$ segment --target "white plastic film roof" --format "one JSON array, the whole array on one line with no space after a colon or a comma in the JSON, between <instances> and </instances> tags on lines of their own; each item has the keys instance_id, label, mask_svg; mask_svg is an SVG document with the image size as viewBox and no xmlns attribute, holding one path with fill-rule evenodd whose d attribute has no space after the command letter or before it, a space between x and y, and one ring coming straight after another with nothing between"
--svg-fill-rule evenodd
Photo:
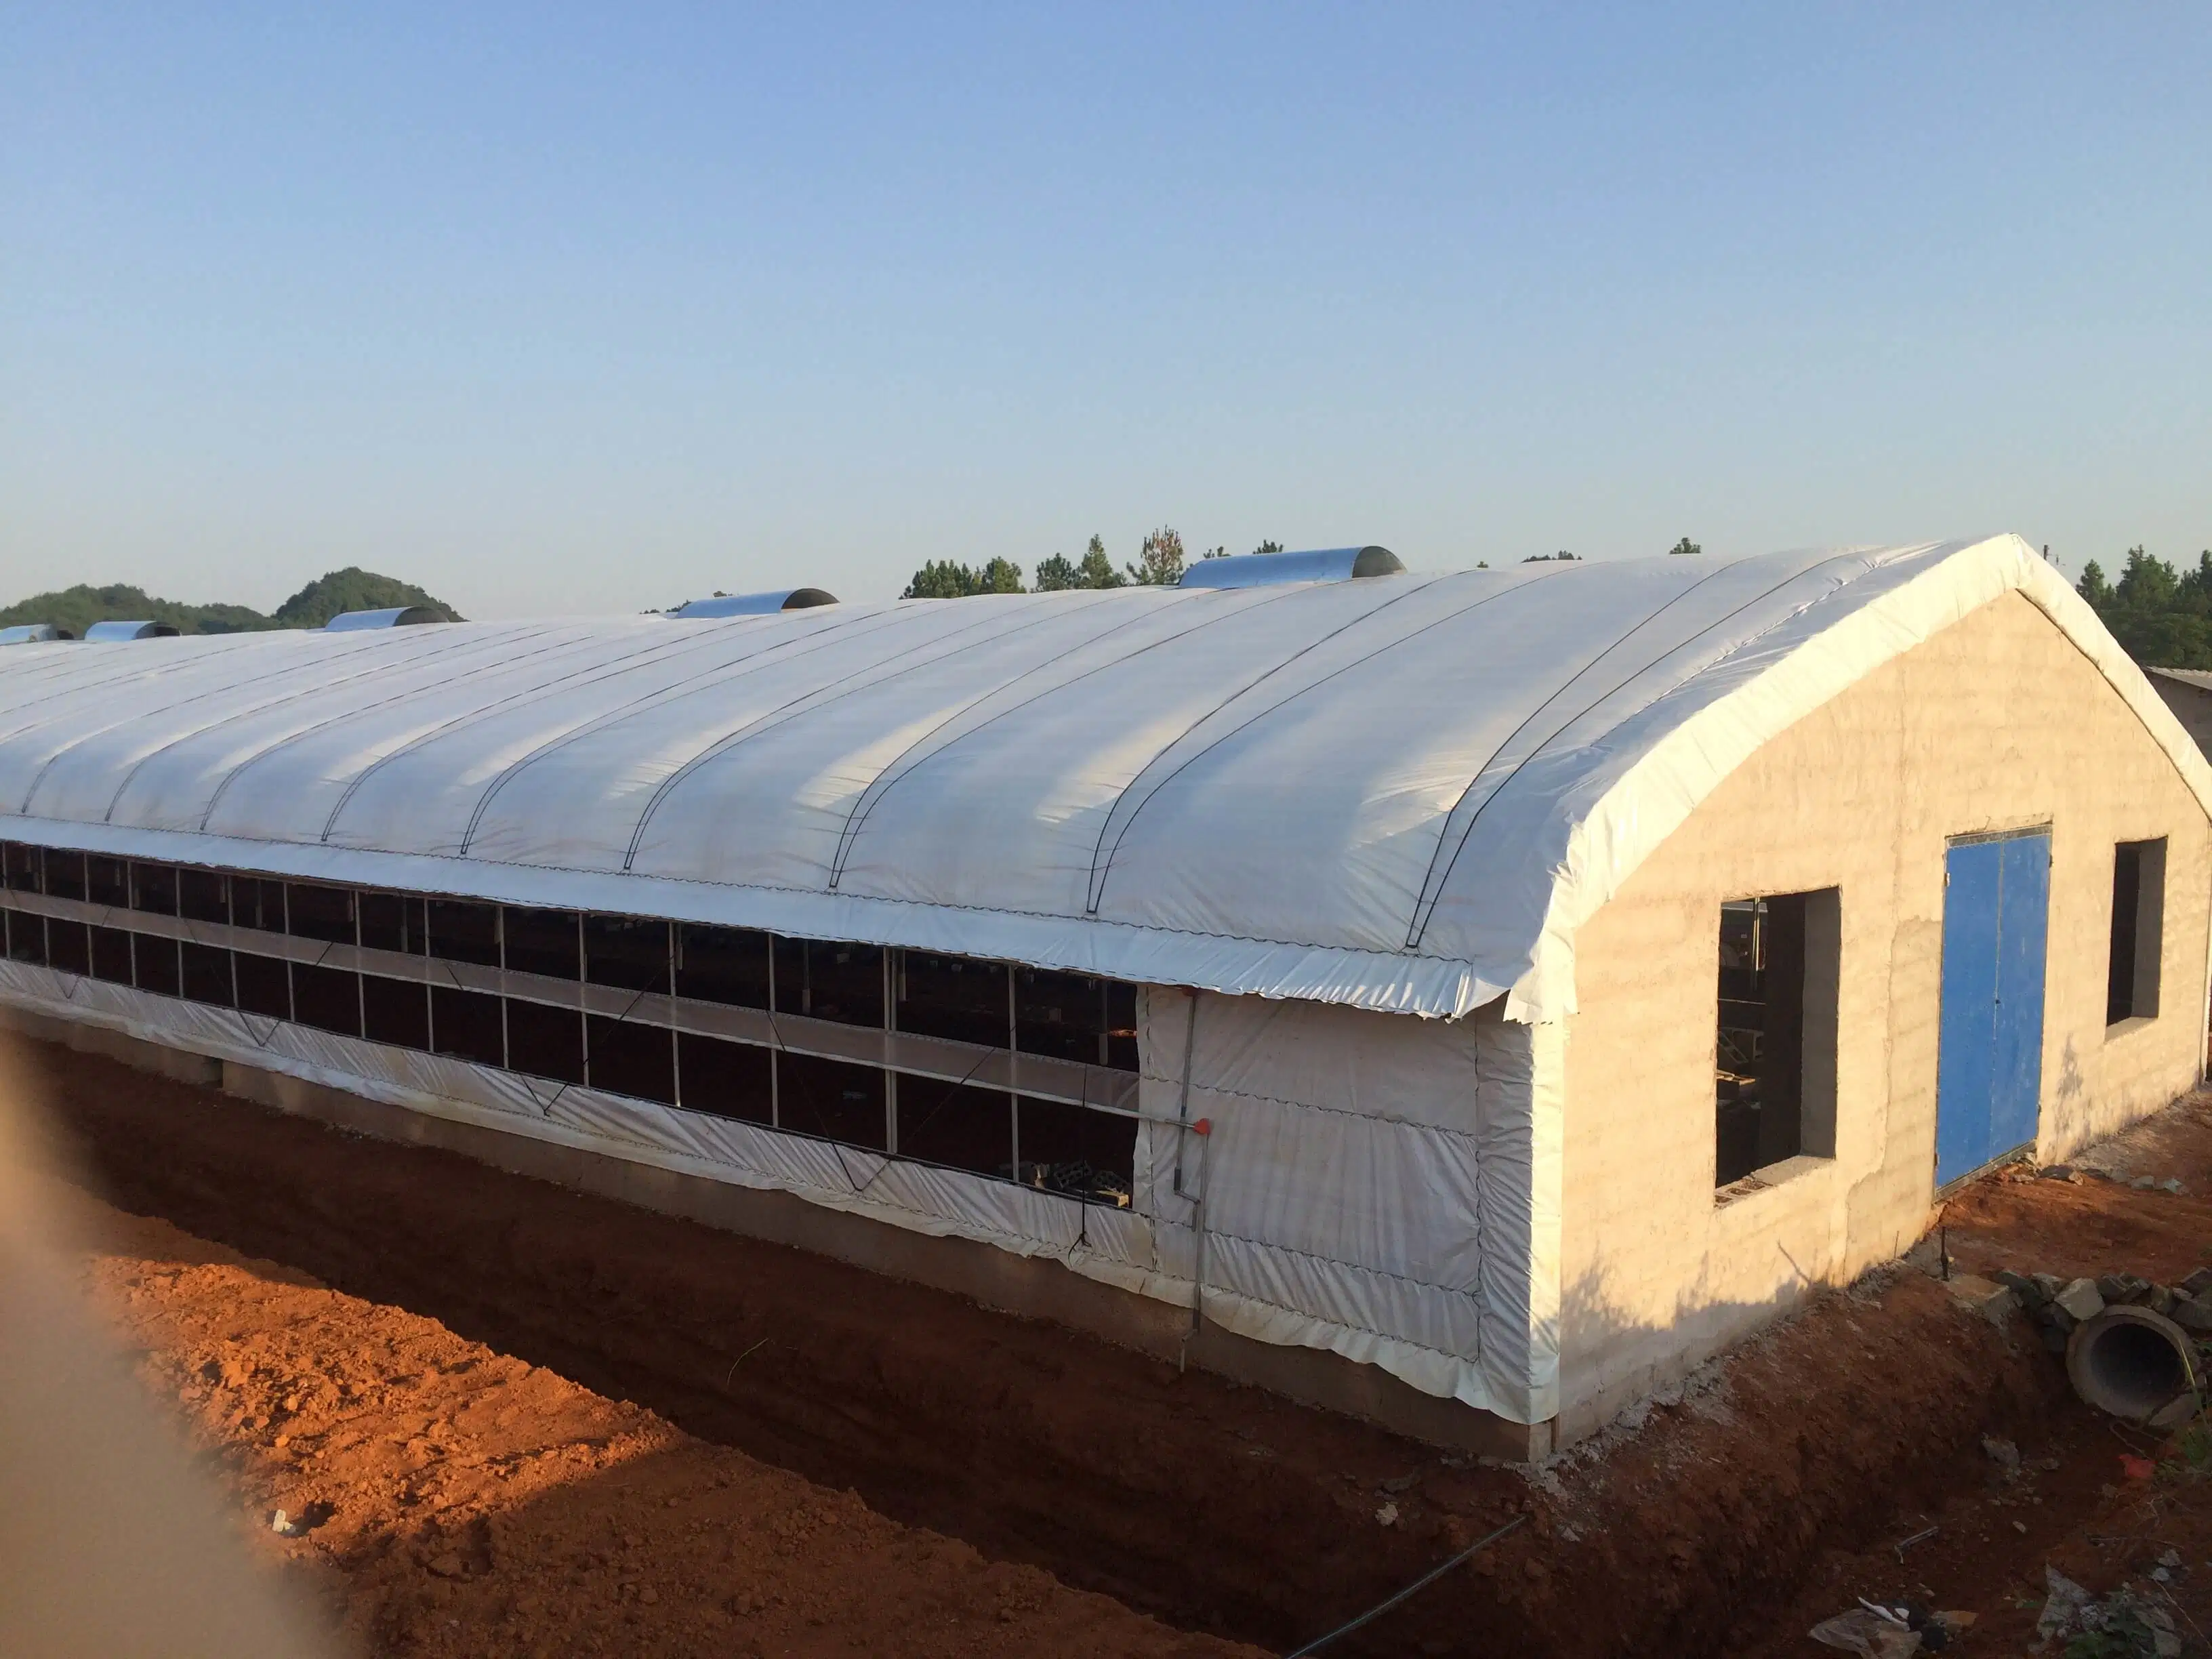
<instances>
[{"instance_id":1,"label":"white plastic film roof","mask_svg":"<svg viewBox=\"0 0 2212 1659\"><path fill-rule=\"evenodd\" d=\"M653 915L1017 960L1153 982L1454 1017L1507 993L1510 1017L1547 1020L1571 1011L1573 931L1712 787L1758 744L1884 661L2008 589L2024 592L2105 669L2209 803L2212 773L2161 702L2068 586L2010 535L1970 544L1573 563L1233 591L1139 589L851 605L700 622L649 617L194 638L120 650L33 644L0 657L0 835L56 844L488 898Z\"/></svg>"}]
</instances>

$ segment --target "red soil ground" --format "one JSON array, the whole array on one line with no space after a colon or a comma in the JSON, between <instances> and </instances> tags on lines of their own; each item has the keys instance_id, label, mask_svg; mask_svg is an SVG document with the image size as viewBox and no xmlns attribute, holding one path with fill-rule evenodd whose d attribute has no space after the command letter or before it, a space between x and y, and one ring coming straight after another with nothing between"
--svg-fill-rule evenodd
<instances>
[{"instance_id":1,"label":"red soil ground","mask_svg":"<svg viewBox=\"0 0 2212 1659\"><path fill-rule=\"evenodd\" d=\"M161 1250L210 1259L173 1277L155 1249L102 1270L137 1282L141 1335L157 1368L253 1480L253 1504L310 1501L282 1413L355 1409L348 1382L391 1401L390 1427L368 1433L342 1511L291 1551L329 1561L349 1616L384 1651L592 1650L737 1651L769 1629L799 1652L1206 1652L1076 1591L1099 1591L1170 1625L1282 1650L1365 1608L1512 1515L1529 1523L1330 1653L1811 1654L1804 1631L1861 1595L1905 1595L1981 1615L1958 1652L2020 1653L2048 1562L2100 1589L2160 1536L2212 1582L2203 1486L2183 1462L2145 1486L2120 1478L2119 1451L2157 1449L2070 1400L2059 1366L2021 1321L2002 1331L1963 1311L1931 1278L1903 1269L1821 1297L1641 1420L1538 1473L1479 1466L1245 1388L834 1263L493 1171L446 1153L368 1141L49 1046L27 1045L53 1106L112 1201L292 1269L247 1268L168 1232ZM2106 1184L1990 1181L1952 1203L1948 1237L1960 1264L2181 1277L2212 1236L2212 1129L2195 1103L2164 1118L2130 1154L2189 1183L2185 1197ZM214 1340L275 1344L266 1385L232 1400ZM1981 1447L1985 1433L2017 1442L2027 1473L2008 1481ZM1895 1542L1934 1523L1939 1530L1898 1559Z\"/></svg>"}]
</instances>

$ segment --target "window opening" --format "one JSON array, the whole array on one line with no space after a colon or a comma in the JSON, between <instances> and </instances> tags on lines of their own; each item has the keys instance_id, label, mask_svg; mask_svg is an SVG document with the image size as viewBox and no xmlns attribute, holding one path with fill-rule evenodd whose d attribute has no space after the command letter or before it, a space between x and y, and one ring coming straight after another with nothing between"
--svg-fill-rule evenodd
<instances>
[{"instance_id":1,"label":"window opening","mask_svg":"<svg viewBox=\"0 0 2212 1659\"><path fill-rule=\"evenodd\" d=\"M1131 1200L1137 1119L1133 1115L1110 1113L1024 1096L1018 1101L1019 1179L1024 1184L1091 1201L1127 1207Z\"/></svg>"},{"instance_id":2,"label":"window opening","mask_svg":"<svg viewBox=\"0 0 2212 1659\"><path fill-rule=\"evenodd\" d=\"M583 1015L576 1011L511 998L506 1001L507 1040L511 1069L559 1082L577 1085L585 1081Z\"/></svg>"},{"instance_id":3,"label":"window opening","mask_svg":"<svg viewBox=\"0 0 2212 1659\"><path fill-rule=\"evenodd\" d=\"M775 992L777 1012L805 1014L814 1018L880 1029L884 1025L884 955L880 947L860 944L779 939L775 942Z\"/></svg>"},{"instance_id":4,"label":"window opening","mask_svg":"<svg viewBox=\"0 0 2212 1659\"><path fill-rule=\"evenodd\" d=\"M670 990L670 925L663 920L589 914L584 920L585 976L592 983L644 993L665 994Z\"/></svg>"},{"instance_id":5,"label":"window opening","mask_svg":"<svg viewBox=\"0 0 2212 1659\"><path fill-rule=\"evenodd\" d=\"M591 1087L667 1104L676 1103L674 1035L669 1027L594 1015L586 1020L586 1074Z\"/></svg>"},{"instance_id":6,"label":"window opening","mask_svg":"<svg viewBox=\"0 0 2212 1659\"><path fill-rule=\"evenodd\" d=\"M5 844L3 854L0 854L0 871L4 871L4 883L7 889L36 893L43 890L40 849L28 845L10 842Z\"/></svg>"},{"instance_id":7,"label":"window opening","mask_svg":"<svg viewBox=\"0 0 2212 1659\"><path fill-rule=\"evenodd\" d=\"M129 866L125 860L89 855L87 860L88 896L89 902L115 908L131 908Z\"/></svg>"},{"instance_id":8,"label":"window opening","mask_svg":"<svg viewBox=\"0 0 2212 1659\"><path fill-rule=\"evenodd\" d=\"M131 866L131 907L143 913L170 915L178 915L178 875L173 866L134 860Z\"/></svg>"},{"instance_id":9,"label":"window opening","mask_svg":"<svg viewBox=\"0 0 2212 1659\"><path fill-rule=\"evenodd\" d=\"M902 1031L1005 1048L1010 1042L1009 969L1002 963L908 951L898 953L896 965L896 1029ZM902 1098L900 1122L908 1121ZM906 1145L902 1128L900 1146Z\"/></svg>"},{"instance_id":10,"label":"window opening","mask_svg":"<svg viewBox=\"0 0 2212 1659\"><path fill-rule=\"evenodd\" d=\"M177 996L181 994L181 977L178 940L143 933L134 935L136 982L139 989L162 995Z\"/></svg>"},{"instance_id":11,"label":"window opening","mask_svg":"<svg viewBox=\"0 0 2212 1659\"><path fill-rule=\"evenodd\" d=\"M431 1008L432 1052L493 1067L505 1067L506 1055L501 1000L495 995L442 985L432 987ZM433 940L436 940L437 908L434 901L432 907Z\"/></svg>"},{"instance_id":12,"label":"window opening","mask_svg":"<svg viewBox=\"0 0 2212 1659\"><path fill-rule=\"evenodd\" d=\"M1110 1052L1107 981L1091 976L1024 967L1015 970L1015 1046L1020 1052L1043 1054L1097 1065L1108 1065ZM1133 996L1130 1005L1133 1024Z\"/></svg>"},{"instance_id":13,"label":"window opening","mask_svg":"<svg viewBox=\"0 0 2212 1659\"><path fill-rule=\"evenodd\" d=\"M676 927L676 995L730 1006L764 1009L770 1006L771 936L763 933L685 923Z\"/></svg>"},{"instance_id":14,"label":"window opening","mask_svg":"<svg viewBox=\"0 0 2212 1659\"><path fill-rule=\"evenodd\" d=\"M296 883L287 884L286 901L287 931L292 936L330 943L352 945L357 942L353 892L349 889Z\"/></svg>"},{"instance_id":15,"label":"window opening","mask_svg":"<svg viewBox=\"0 0 2212 1659\"><path fill-rule=\"evenodd\" d=\"M51 896L82 901L86 897L85 860L82 854L47 849L45 860L45 892Z\"/></svg>"},{"instance_id":16,"label":"window opening","mask_svg":"<svg viewBox=\"0 0 2212 1659\"><path fill-rule=\"evenodd\" d=\"M363 1035L370 1040L421 1052L430 1051L428 985L365 974L362 985Z\"/></svg>"},{"instance_id":17,"label":"window opening","mask_svg":"<svg viewBox=\"0 0 2212 1659\"><path fill-rule=\"evenodd\" d=\"M280 933L285 931L284 908L284 888L283 883L240 876L231 878L232 925L252 929Z\"/></svg>"},{"instance_id":18,"label":"window opening","mask_svg":"<svg viewBox=\"0 0 2212 1659\"><path fill-rule=\"evenodd\" d=\"M236 1000L230 951L188 941L180 946L182 994L188 1000L216 1006L234 1006Z\"/></svg>"},{"instance_id":19,"label":"window opening","mask_svg":"<svg viewBox=\"0 0 2212 1659\"><path fill-rule=\"evenodd\" d=\"M781 1051L775 1053L780 1126L786 1130L845 1143L876 1152L887 1152L884 1076L880 1069Z\"/></svg>"},{"instance_id":20,"label":"window opening","mask_svg":"<svg viewBox=\"0 0 2212 1659\"><path fill-rule=\"evenodd\" d=\"M191 920L223 924L230 921L228 884L225 876L220 872L186 868L179 872L179 908L180 915Z\"/></svg>"},{"instance_id":21,"label":"window opening","mask_svg":"<svg viewBox=\"0 0 2212 1659\"><path fill-rule=\"evenodd\" d=\"M502 910L505 965L508 969L569 981L582 978L580 916L575 911L507 907Z\"/></svg>"},{"instance_id":22,"label":"window opening","mask_svg":"<svg viewBox=\"0 0 2212 1659\"><path fill-rule=\"evenodd\" d=\"M774 1124L773 1050L684 1031L678 1036L679 1100L684 1109L718 1117L768 1126Z\"/></svg>"},{"instance_id":23,"label":"window opening","mask_svg":"<svg viewBox=\"0 0 2212 1659\"><path fill-rule=\"evenodd\" d=\"M1013 1175L1013 1097L1005 1092L951 1083L902 1072L896 1078L897 1149L900 1155L1005 1180Z\"/></svg>"},{"instance_id":24,"label":"window opening","mask_svg":"<svg viewBox=\"0 0 2212 1659\"><path fill-rule=\"evenodd\" d=\"M291 967L295 1019L300 1024L343 1036L362 1036L362 995L358 975L349 971L295 962Z\"/></svg>"},{"instance_id":25,"label":"window opening","mask_svg":"<svg viewBox=\"0 0 2212 1659\"><path fill-rule=\"evenodd\" d=\"M242 1011L283 1020L291 1019L289 974L286 962L240 951L233 954L238 1007Z\"/></svg>"},{"instance_id":26,"label":"window opening","mask_svg":"<svg viewBox=\"0 0 2212 1659\"><path fill-rule=\"evenodd\" d=\"M366 892L361 895L357 908L361 944L363 947L418 957L428 955L426 901L411 896Z\"/></svg>"},{"instance_id":27,"label":"window opening","mask_svg":"<svg viewBox=\"0 0 2212 1659\"><path fill-rule=\"evenodd\" d=\"M2115 849L2108 979L2107 1026L2131 1019L2157 1018L2159 1007L2166 841L2160 839L2118 843Z\"/></svg>"},{"instance_id":28,"label":"window opening","mask_svg":"<svg viewBox=\"0 0 2212 1659\"><path fill-rule=\"evenodd\" d=\"M499 936L499 908L494 904L434 899L428 901L428 955L440 958L492 967L501 966Z\"/></svg>"},{"instance_id":29,"label":"window opening","mask_svg":"<svg viewBox=\"0 0 2212 1659\"><path fill-rule=\"evenodd\" d=\"M132 933L125 930L94 926L91 930L91 963L93 977L108 982L127 985L134 984Z\"/></svg>"},{"instance_id":30,"label":"window opening","mask_svg":"<svg viewBox=\"0 0 2212 1659\"><path fill-rule=\"evenodd\" d=\"M1799 1155L1832 1156L1833 1065L1839 910L1836 889L1729 902L1721 906L1716 1062L1716 1188L1727 1188L1756 1171Z\"/></svg>"}]
</instances>

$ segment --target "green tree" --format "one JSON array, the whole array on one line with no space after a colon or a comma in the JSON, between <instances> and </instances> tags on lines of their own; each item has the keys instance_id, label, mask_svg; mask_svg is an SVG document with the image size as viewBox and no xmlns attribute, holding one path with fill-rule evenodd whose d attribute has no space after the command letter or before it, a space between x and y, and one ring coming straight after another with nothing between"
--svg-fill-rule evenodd
<instances>
[{"instance_id":1,"label":"green tree","mask_svg":"<svg viewBox=\"0 0 2212 1659\"><path fill-rule=\"evenodd\" d=\"M1696 556L1703 554L1702 545L1693 542L1685 535L1669 551L1670 556Z\"/></svg>"},{"instance_id":2,"label":"green tree","mask_svg":"<svg viewBox=\"0 0 2212 1659\"><path fill-rule=\"evenodd\" d=\"M273 617L242 605L222 603L192 604L160 599L132 585L79 586L38 594L0 610L0 627L23 623L51 623L80 637L92 623L106 620L154 620L191 635L319 626L340 611L423 604L457 621L457 613L416 586L354 568L326 574L286 600Z\"/></svg>"},{"instance_id":3,"label":"green tree","mask_svg":"<svg viewBox=\"0 0 2212 1659\"><path fill-rule=\"evenodd\" d=\"M2203 552L2196 566L2183 573L2139 545L2128 550L2118 581L2110 582L2098 561L2087 562L2075 589L2124 648L2141 665L2212 670L2212 549Z\"/></svg>"},{"instance_id":4,"label":"green tree","mask_svg":"<svg viewBox=\"0 0 2212 1659\"><path fill-rule=\"evenodd\" d=\"M1080 589L1110 589L1126 585L1126 578L1118 571L1106 554L1102 538L1095 534L1091 536L1080 562L1069 561L1064 555L1055 554L1037 564L1034 591L1042 592Z\"/></svg>"},{"instance_id":5,"label":"green tree","mask_svg":"<svg viewBox=\"0 0 2212 1659\"><path fill-rule=\"evenodd\" d=\"M1111 589L1127 585L1127 578L1115 568L1107 555L1102 538L1094 533L1090 538L1084 556L1077 568L1077 586L1095 589Z\"/></svg>"},{"instance_id":6,"label":"green tree","mask_svg":"<svg viewBox=\"0 0 2212 1659\"><path fill-rule=\"evenodd\" d=\"M273 614L272 623L280 628L319 628L334 617L349 611L390 609L419 605L431 608L450 621L461 620L457 612L416 586L351 566L316 578L283 603Z\"/></svg>"},{"instance_id":7,"label":"green tree","mask_svg":"<svg viewBox=\"0 0 2212 1659\"><path fill-rule=\"evenodd\" d=\"M1279 553L1285 550L1283 544L1268 538L1251 550L1255 555Z\"/></svg>"},{"instance_id":8,"label":"green tree","mask_svg":"<svg viewBox=\"0 0 2212 1659\"><path fill-rule=\"evenodd\" d=\"M1163 526L1145 537L1138 561L1127 566L1127 579L1133 584L1146 586L1173 586L1179 582L1187 566L1183 544L1178 532Z\"/></svg>"},{"instance_id":9,"label":"green tree","mask_svg":"<svg viewBox=\"0 0 2212 1659\"><path fill-rule=\"evenodd\" d=\"M964 597L989 593L1018 593L1024 592L1021 567L1002 557L994 557L980 570L954 561L929 561L917 571L901 597L908 599L939 599Z\"/></svg>"}]
</instances>

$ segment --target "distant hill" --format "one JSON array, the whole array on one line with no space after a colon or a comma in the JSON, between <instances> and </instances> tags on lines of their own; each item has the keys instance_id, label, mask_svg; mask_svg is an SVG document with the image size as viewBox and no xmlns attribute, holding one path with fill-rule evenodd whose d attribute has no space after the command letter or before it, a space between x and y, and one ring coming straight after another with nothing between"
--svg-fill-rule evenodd
<instances>
[{"instance_id":1,"label":"distant hill","mask_svg":"<svg viewBox=\"0 0 2212 1659\"><path fill-rule=\"evenodd\" d=\"M453 610L415 585L350 566L320 576L284 601L271 616L246 606L225 604L190 604L155 598L135 586L76 586L36 595L0 610L0 627L27 623L51 623L80 637L92 623L105 620L155 620L177 628L183 634L218 634L276 629L318 628L343 611L417 605L432 607L451 620L463 620Z\"/></svg>"}]
</instances>

